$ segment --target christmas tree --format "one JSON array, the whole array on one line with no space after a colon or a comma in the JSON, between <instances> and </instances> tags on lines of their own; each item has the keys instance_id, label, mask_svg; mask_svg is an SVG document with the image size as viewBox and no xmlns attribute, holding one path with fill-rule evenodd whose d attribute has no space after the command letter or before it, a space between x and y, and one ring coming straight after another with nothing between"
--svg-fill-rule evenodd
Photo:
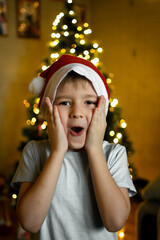
<instances>
[{"instance_id":1,"label":"christmas tree","mask_svg":"<svg viewBox=\"0 0 160 240\"><path fill-rule=\"evenodd\" d=\"M109 110L107 118L107 127L105 135L105 140L115 143L119 143L125 146L127 151L128 155L132 154L134 152L131 141L129 141L126 131L126 127L127 125L125 121L121 116L122 112L118 104L118 100L116 98L112 98L112 86L113 88L112 80L113 74L107 74L103 72L103 67L99 59L101 54L103 50L96 41L92 41L90 37L92 31L89 27L88 23L78 22L78 16L75 10L74 5L72 0L66 0L64 3L64 11L58 14L54 22L53 23L51 37L48 48L51 55L42 61L41 68L37 71L39 73L46 69L53 63L63 54L71 54L79 57L84 58L90 61L99 68L99 69L105 77L111 93L110 103ZM40 114L38 106L39 101L39 97L35 97L23 101L26 107L28 112L28 120L26 121L26 125L23 129L23 134L26 138L26 141L21 142L19 150L22 150L25 145L29 140L33 139L38 140L48 138L47 131L47 123ZM132 172L133 165L129 162L129 167ZM135 170L130 174L135 176Z\"/></svg>"}]
</instances>

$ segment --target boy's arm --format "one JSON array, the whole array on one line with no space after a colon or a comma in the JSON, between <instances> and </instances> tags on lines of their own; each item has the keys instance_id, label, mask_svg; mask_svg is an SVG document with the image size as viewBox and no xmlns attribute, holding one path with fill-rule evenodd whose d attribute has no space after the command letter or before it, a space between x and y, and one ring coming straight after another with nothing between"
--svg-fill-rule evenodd
<instances>
[{"instance_id":1,"label":"boy's arm","mask_svg":"<svg viewBox=\"0 0 160 240\"><path fill-rule=\"evenodd\" d=\"M87 151L92 179L95 194L100 214L101 214L102 220L104 224L108 231L112 231L114 232L120 230L123 226L126 221L130 211L130 202L128 192L128 190L124 188L119 188L112 177L108 169L105 157L104 156L102 148L104 134L106 126L105 110L105 101L104 97L100 97L99 101L98 106L95 110L91 124L88 133L85 146Z\"/></svg>"},{"instance_id":2,"label":"boy's arm","mask_svg":"<svg viewBox=\"0 0 160 240\"><path fill-rule=\"evenodd\" d=\"M39 177L35 183L31 183L27 182L21 184L17 205L17 213L21 224L24 229L30 232L37 232L40 228L46 216L50 206L54 193L62 165L65 153L68 147L68 144L63 127L60 121L56 106L52 111L52 106L48 98L46 101L47 114L48 130L51 147L51 152L49 157ZM52 118L54 114L54 119Z\"/></svg>"}]
</instances>

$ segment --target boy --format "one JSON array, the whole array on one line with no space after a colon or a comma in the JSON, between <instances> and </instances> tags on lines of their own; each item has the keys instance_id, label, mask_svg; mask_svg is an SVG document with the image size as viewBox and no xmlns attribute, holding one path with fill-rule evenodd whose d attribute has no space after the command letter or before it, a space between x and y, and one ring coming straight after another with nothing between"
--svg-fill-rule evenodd
<instances>
[{"instance_id":1,"label":"boy","mask_svg":"<svg viewBox=\"0 0 160 240\"><path fill-rule=\"evenodd\" d=\"M17 213L22 227L28 231L33 233L34 239L55 240L92 240L117 239L116 231L122 228L130 212L130 204L129 195L132 196L136 192L129 174L125 148L119 145L111 144L103 140L106 126L106 116L108 108L109 98L109 91L104 77L94 65L88 61L74 56L66 55L62 55L60 59L43 72L38 79L34 79L30 86L32 92L41 93L40 106L40 110L45 116L48 123L48 130L49 140L41 141L32 141L28 143L23 152L22 159L12 182L14 188L20 184L20 188L17 206Z\"/></svg>"}]
</instances>

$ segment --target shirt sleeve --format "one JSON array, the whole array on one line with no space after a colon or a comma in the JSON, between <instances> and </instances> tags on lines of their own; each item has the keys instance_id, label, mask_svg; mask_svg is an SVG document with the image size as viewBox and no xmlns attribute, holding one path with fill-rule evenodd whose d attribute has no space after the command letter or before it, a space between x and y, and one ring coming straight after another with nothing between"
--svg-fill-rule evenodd
<instances>
[{"instance_id":1,"label":"shirt sleeve","mask_svg":"<svg viewBox=\"0 0 160 240\"><path fill-rule=\"evenodd\" d=\"M14 175L12 180L11 185L16 191L18 191L20 186L20 183L25 182L35 182L39 175L39 171L36 160L38 152L38 150L36 155L33 147L34 143L33 141L30 141L25 147L22 153L22 155L17 169Z\"/></svg>"},{"instance_id":2,"label":"shirt sleeve","mask_svg":"<svg viewBox=\"0 0 160 240\"><path fill-rule=\"evenodd\" d=\"M113 144L111 148L110 153L108 156L107 162L109 170L113 178L117 185L121 188L127 188L129 192L129 196L131 197L135 195L136 194L136 190L132 181L128 166L128 161L127 157L126 148L125 147L118 144Z\"/></svg>"}]
</instances>

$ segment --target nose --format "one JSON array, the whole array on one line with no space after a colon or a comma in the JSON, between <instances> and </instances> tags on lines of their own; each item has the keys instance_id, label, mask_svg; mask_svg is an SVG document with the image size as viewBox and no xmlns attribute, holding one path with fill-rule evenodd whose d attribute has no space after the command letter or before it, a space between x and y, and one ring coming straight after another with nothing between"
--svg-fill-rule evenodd
<instances>
[{"instance_id":1,"label":"nose","mask_svg":"<svg viewBox=\"0 0 160 240\"><path fill-rule=\"evenodd\" d=\"M70 112L70 117L73 118L83 118L84 117L84 113L82 109L79 105L75 105L71 107Z\"/></svg>"}]
</instances>

